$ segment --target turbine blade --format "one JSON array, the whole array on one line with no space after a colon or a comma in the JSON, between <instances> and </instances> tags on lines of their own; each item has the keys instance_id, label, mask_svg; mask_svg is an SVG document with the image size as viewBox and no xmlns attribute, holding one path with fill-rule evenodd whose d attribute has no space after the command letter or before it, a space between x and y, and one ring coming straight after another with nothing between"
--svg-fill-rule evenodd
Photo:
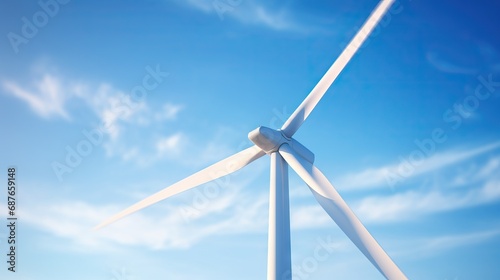
<instances>
[{"instance_id":1,"label":"turbine blade","mask_svg":"<svg viewBox=\"0 0 500 280\"><path fill-rule=\"evenodd\" d=\"M296 153L287 143L280 147L279 152L296 173L306 182L319 203L340 228L381 273L388 279L407 279L406 277L377 242L360 221L324 175L319 169Z\"/></svg>"},{"instance_id":2,"label":"turbine blade","mask_svg":"<svg viewBox=\"0 0 500 280\"><path fill-rule=\"evenodd\" d=\"M369 35L391 6L394 0L382 0L369 17L362 27L333 64L318 83L285 123L281 129L287 137L292 137L306 119L329 88L333 82L338 76Z\"/></svg>"},{"instance_id":3,"label":"turbine blade","mask_svg":"<svg viewBox=\"0 0 500 280\"><path fill-rule=\"evenodd\" d=\"M95 229L101 228L126 216L165 199L177 194L232 173L240 169L266 154L261 149L254 145L251 147L239 152L208 167L152 195L117 214L111 217L94 228Z\"/></svg>"}]
</instances>

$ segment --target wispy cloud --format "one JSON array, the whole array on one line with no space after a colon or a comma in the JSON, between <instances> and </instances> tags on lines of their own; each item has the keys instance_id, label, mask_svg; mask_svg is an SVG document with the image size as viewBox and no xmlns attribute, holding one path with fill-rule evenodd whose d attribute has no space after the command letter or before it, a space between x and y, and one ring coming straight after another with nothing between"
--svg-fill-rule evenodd
<instances>
[{"instance_id":1,"label":"wispy cloud","mask_svg":"<svg viewBox=\"0 0 500 280\"><path fill-rule=\"evenodd\" d=\"M275 30L291 30L295 31L303 29L299 25L292 20L289 12L285 9L278 11L271 11L267 8L261 5L253 4L248 5L248 10L240 12L235 12L234 15L235 18L245 23L253 24L258 25L263 25Z\"/></svg>"},{"instance_id":2,"label":"wispy cloud","mask_svg":"<svg viewBox=\"0 0 500 280\"><path fill-rule=\"evenodd\" d=\"M353 210L363 222L370 223L379 223L409 221L428 215L446 211L450 211L496 202L500 200L500 179L495 179L484 183L482 187L475 188L465 191L439 191L435 190L427 192L414 190L387 196L369 196L350 204ZM293 211L291 223L294 228L314 228L327 226L332 222L330 218L319 205L307 205L299 207Z\"/></svg>"},{"instance_id":3,"label":"wispy cloud","mask_svg":"<svg viewBox=\"0 0 500 280\"><path fill-rule=\"evenodd\" d=\"M374 223L379 223L409 221L420 218L427 215L493 203L500 201L500 156L495 156L486 161L482 166L475 168L475 174L463 179L461 170L453 174L445 174L446 179L443 183L439 180L430 188L426 185L387 195L370 195L350 202L350 206L363 222ZM301 205L292 212L292 225L296 228L308 228L323 227L332 222L329 217L319 205L313 205ZM491 144L480 148L472 150L466 153L459 153L453 156L447 153L439 158L447 159L437 161L448 164L461 162L452 159L465 159L480 155L488 149L492 149ZM461 188L455 187L456 178L461 178ZM444 167L440 163L434 166Z\"/></svg>"},{"instance_id":4,"label":"wispy cloud","mask_svg":"<svg viewBox=\"0 0 500 280\"><path fill-rule=\"evenodd\" d=\"M127 205L111 205L107 206L97 205L80 201L52 201L50 206L33 203L23 209L22 216L26 223L53 236L66 239L70 243L73 250L84 251L110 251L129 246L142 246L152 250L179 249L191 247L203 239L216 235L223 235L252 232L264 232L267 225L267 197L261 197L256 199L249 199L236 192L228 192L212 200L204 210L189 217L189 222L185 218L185 208L179 205L173 206L155 205L163 211L143 211L130 216L98 231L90 230L105 218L122 209Z\"/></svg>"},{"instance_id":5,"label":"wispy cloud","mask_svg":"<svg viewBox=\"0 0 500 280\"><path fill-rule=\"evenodd\" d=\"M412 237L411 240L404 239L399 243L404 244L411 244L411 246L404 246L394 253L396 255L405 256L413 258L419 258L431 256L447 252L448 251L486 242L487 242L493 238L500 236L500 229L496 228L491 229L481 230L471 232L453 233L445 234L429 237L418 238Z\"/></svg>"},{"instance_id":6,"label":"wispy cloud","mask_svg":"<svg viewBox=\"0 0 500 280\"><path fill-rule=\"evenodd\" d=\"M448 50L443 50L439 52L435 50L428 51L426 55L427 62L438 70L446 73L455 74L474 75L482 71L487 72L498 72L500 68L500 54L497 49L487 43L473 40L466 40L468 41L459 42L469 46L470 50L467 63L456 57L453 59L446 55L451 52Z\"/></svg>"},{"instance_id":7,"label":"wispy cloud","mask_svg":"<svg viewBox=\"0 0 500 280\"><path fill-rule=\"evenodd\" d=\"M248 184L253 180L247 180L245 184L238 185L230 191L225 191L212 200L202 210L194 208L194 212L185 201L174 200L169 204L161 204L153 206L163 211L142 211L116 223L98 232L88 231L105 217L109 216L129 205L97 205L80 201L54 201L50 207L33 203L28 207L24 207L22 215L27 223L51 234L68 240L81 250L113 250L119 247L136 246L144 246L152 250L176 248L188 248L201 241L212 236L245 232L264 232L267 227L268 204L267 193L243 193L240 187ZM449 188L440 185L438 189L416 189L389 195L375 195L351 201L350 205L363 222L376 223L409 221L427 215L500 201L500 166L496 163L500 157L492 157L477 169L482 171L482 175L476 178L470 178L467 188ZM292 212L291 223L293 229L319 228L331 225L332 221L318 204L305 205L298 202ZM426 242L431 246L451 247L458 238L439 238L432 242ZM484 235L472 235L467 240L473 240Z\"/></svg>"},{"instance_id":8,"label":"wispy cloud","mask_svg":"<svg viewBox=\"0 0 500 280\"><path fill-rule=\"evenodd\" d=\"M142 100L138 102L132 100L130 95L106 83L102 83L94 89L85 84L77 86L78 92L77 96L85 101L89 107L99 119L99 124L106 129L102 131L109 135L112 140L116 140L122 131L122 126L126 124L140 124L144 115L149 113L149 109L145 101Z\"/></svg>"},{"instance_id":9,"label":"wispy cloud","mask_svg":"<svg viewBox=\"0 0 500 280\"><path fill-rule=\"evenodd\" d=\"M170 136L163 138L158 141L157 142L156 147L159 154L176 154L180 152L180 146L182 142L182 140L184 136L182 133L177 133Z\"/></svg>"},{"instance_id":10,"label":"wispy cloud","mask_svg":"<svg viewBox=\"0 0 500 280\"><path fill-rule=\"evenodd\" d=\"M470 149L456 150L437 153L425 159L422 163L417 166L414 166L414 171L409 175L404 178L406 179L423 175L466 160L494 150L500 147L500 142L496 142L480 146ZM400 168L400 163L394 163L379 167L371 167L361 171L348 174L341 177L337 180L337 184L341 190L349 191L388 186L387 181L388 174L398 174L398 168Z\"/></svg>"},{"instance_id":11,"label":"wispy cloud","mask_svg":"<svg viewBox=\"0 0 500 280\"><path fill-rule=\"evenodd\" d=\"M316 228L325 226L334 222L331 219L321 207L318 203L313 205L299 206L291 212L291 227L295 229Z\"/></svg>"},{"instance_id":12,"label":"wispy cloud","mask_svg":"<svg viewBox=\"0 0 500 280\"><path fill-rule=\"evenodd\" d=\"M165 103L160 111L155 114L155 118L160 121L167 120L172 120L176 119L180 111L181 113L182 109L185 109L183 105L174 104L170 103Z\"/></svg>"},{"instance_id":13,"label":"wispy cloud","mask_svg":"<svg viewBox=\"0 0 500 280\"><path fill-rule=\"evenodd\" d=\"M468 67L456 64L443 58L443 57L436 52L430 52L426 53L426 58L428 62L438 70L439 70L446 73L457 74L461 74L470 75L475 74L479 71L478 70L471 67Z\"/></svg>"},{"instance_id":14,"label":"wispy cloud","mask_svg":"<svg viewBox=\"0 0 500 280\"><path fill-rule=\"evenodd\" d=\"M477 173L477 176L480 178L485 178L489 176L494 172L499 169L500 165L500 159L499 157L496 157L489 159L488 163L481 168Z\"/></svg>"},{"instance_id":15,"label":"wispy cloud","mask_svg":"<svg viewBox=\"0 0 500 280\"><path fill-rule=\"evenodd\" d=\"M408 221L422 216L423 215L465 208L493 202L500 200L500 179L496 178L489 181L485 182L483 186L465 191L459 190L438 191L434 190L429 192L419 191L409 191L404 193L388 196L373 196L363 199L355 205L356 213L366 221L373 222L378 222L399 221L404 220Z\"/></svg>"},{"instance_id":16,"label":"wispy cloud","mask_svg":"<svg viewBox=\"0 0 500 280\"><path fill-rule=\"evenodd\" d=\"M437 250L441 251L454 249L455 248L465 246L469 246L474 244L481 243L495 237L500 235L500 229L496 229L494 230L490 230L468 233L462 234L458 234L443 236L436 237L429 239L424 242L424 246L419 248L425 251L435 252Z\"/></svg>"},{"instance_id":17,"label":"wispy cloud","mask_svg":"<svg viewBox=\"0 0 500 280\"><path fill-rule=\"evenodd\" d=\"M7 93L27 103L28 106L37 114L42 117L46 118L54 116L61 117L65 119L69 119L69 116L65 108L65 101L71 97L71 92L64 88L58 78L49 74L45 74L42 78L34 83L34 87L27 89L22 87L15 82L8 80L3 81L2 84Z\"/></svg>"},{"instance_id":18,"label":"wispy cloud","mask_svg":"<svg viewBox=\"0 0 500 280\"><path fill-rule=\"evenodd\" d=\"M205 13L213 14L221 19L231 18L244 24L259 26L263 26L274 30L283 31L301 31L305 29L293 19L290 11L282 6L280 9L272 9L268 6L250 1L232 1L236 4L230 4L233 2L200 0L191 0L185 1L171 0L179 4L187 6Z\"/></svg>"},{"instance_id":19,"label":"wispy cloud","mask_svg":"<svg viewBox=\"0 0 500 280\"><path fill-rule=\"evenodd\" d=\"M184 105L165 102L161 107L151 103L145 98L135 100L132 92L120 89L106 82L94 84L80 80L76 82L57 74L45 65L36 65L37 71L34 73L42 73L42 75L31 77L34 86L30 88L21 86L16 82L9 80L2 81L1 85L7 93L26 103L33 111L37 115L44 118L54 117L70 120L71 116L67 108L69 103L78 104L77 110L83 110L83 114L89 115L95 120L88 124L104 134L102 144L108 156L116 156L128 161L133 161L140 165L147 165L164 158L179 155L182 142L188 142L188 136L179 131L165 131L165 123L175 121L180 112L184 109ZM144 134L139 133L144 129L155 125L162 125L162 133L149 133L150 137L145 139ZM138 134L142 134L140 143L146 147L141 146L132 140L136 138ZM81 114L82 112L71 112L75 114Z\"/></svg>"}]
</instances>

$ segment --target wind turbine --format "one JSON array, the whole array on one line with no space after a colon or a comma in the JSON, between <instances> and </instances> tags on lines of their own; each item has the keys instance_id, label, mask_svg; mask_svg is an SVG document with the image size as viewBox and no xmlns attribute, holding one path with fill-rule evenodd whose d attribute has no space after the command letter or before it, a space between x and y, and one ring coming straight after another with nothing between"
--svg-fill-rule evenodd
<instances>
[{"instance_id":1,"label":"wind turbine","mask_svg":"<svg viewBox=\"0 0 500 280\"><path fill-rule=\"evenodd\" d=\"M291 257L289 207L288 182L288 165L306 182L318 202L341 229L377 269L388 279L408 279L367 230L325 176L314 164L314 154L292 137L309 115L334 81L394 2L394 0L382 0L352 40L307 97L299 106L281 128L277 130L265 127L259 127L249 133L248 137L255 145L218 162L182 180L135 204L98 225L96 229L103 227L139 210L172 196L234 172L240 169L266 154L271 157L269 216L268 251L268 261L267 280L291 280Z\"/></svg>"}]
</instances>

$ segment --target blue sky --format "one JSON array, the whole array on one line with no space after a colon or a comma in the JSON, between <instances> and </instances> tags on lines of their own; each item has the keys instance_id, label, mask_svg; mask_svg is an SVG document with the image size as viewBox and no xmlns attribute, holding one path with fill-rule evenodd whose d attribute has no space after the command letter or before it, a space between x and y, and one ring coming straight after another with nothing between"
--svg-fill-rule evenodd
<instances>
[{"instance_id":1,"label":"blue sky","mask_svg":"<svg viewBox=\"0 0 500 280\"><path fill-rule=\"evenodd\" d=\"M91 228L116 212L206 166L251 145L246 134L260 124L278 129L316 84L374 8L378 1L249 1L174 0L124 1L6 1L0 3L0 76L1 180L6 182L8 166L18 167L18 271L13 275L2 260L1 279L127 279L266 279L269 160L263 157L240 172L169 199L94 233ZM398 1L318 105L295 137L316 154L316 162L379 242L411 279L499 279L500 237L500 43L497 33L499 5L486 0L468 1ZM380 275L319 207L303 182L290 170L292 246L295 279L382 279ZM7 250L6 187L0 193L0 250L4 260ZM314 253L318 249L328 253L326 258L318 259Z\"/></svg>"}]
</instances>

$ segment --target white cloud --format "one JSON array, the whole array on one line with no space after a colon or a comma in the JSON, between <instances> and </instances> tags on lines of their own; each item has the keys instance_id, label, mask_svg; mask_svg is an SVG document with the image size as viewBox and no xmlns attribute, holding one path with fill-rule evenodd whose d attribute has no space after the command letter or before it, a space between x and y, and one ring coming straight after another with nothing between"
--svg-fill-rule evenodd
<instances>
[{"instance_id":1,"label":"white cloud","mask_svg":"<svg viewBox=\"0 0 500 280\"><path fill-rule=\"evenodd\" d=\"M145 101L142 100L138 101L133 100L131 96L105 83L101 83L96 90L87 90L79 92L79 97L85 100L89 106L99 118L99 123L100 127L104 128L103 132L107 133L111 138L112 140L116 140L122 131L123 124L136 124L138 119L144 114L148 113L149 109Z\"/></svg>"},{"instance_id":2,"label":"white cloud","mask_svg":"<svg viewBox=\"0 0 500 280\"><path fill-rule=\"evenodd\" d=\"M445 73L460 74L470 75L478 73L478 69L457 64L445 59L440 55L436 52L431 51L426 54L426 58L429 63L437 69Z\"/></svg>"},{"instance_id":3,"label":"white cloud","mask_svg":"<svg viewBox=\"0 0 500 280\"><path fill-rule=\"evenodd\" d=\"M178 114L184 107L185 106L168 103L167 103L163 105L162 110L155 115L156 119L160 121L167 120L175 120Z\"/></svg>"},{"instance_id":4,"label":"white cloud","mask_svg":"<svg viewBox=\"0 0 500 280\"><path fill-rule=\"evenodd\" d=\"M173 0L182 5L187 5L192 8L207 13L215 14L222 20L229 18L236 20L245 24L265 26L274 30L282 30L301 31L304 29L292 20L289 12L284 8L272 11L269 7L253 2L245 1L232 1L236 4L231 4L231 2L222 1L194 0L183 1Z\"/></svg>"},{"instance_id":5,"label":"white cloud","mask_svg":"<svg viewBox=\"0 0 500 280\"><path fill-rule=\"evenodd\" d=\"M425 185L407 191L394 193L387 195L372 195L355 200L350 200L349 205L363 222L374 223L395 222L408 221L432 214L492 203L500 201L500 156L495 156L486 161L482 166L475 167L468 177L464 177L461 167L451 175L449 170L443 176L447 179L442 182L439 180L430 187ZM327 226L332 221L319 205L302 205L292 211L292 225L296 228L310 228ZM433 165L440 168L449 164L459 162L455 159L461 160L481 155L485 151L493 149L494 145L487 145L465 152L460 152L455 154L447 153L437 156ZM461 179L461 188L455 188L457 178Z\"/></svg>"},{"instance_id":6,"label":"white cloud","mask_svg":"<svg viewBox=\"0 0 500 280\"><path fill-rule=\"evenodd\" d=\"M429 192L413 190L388 196L374 195L350 203L350 206L363 223L378 223L408 221L427 215L446 211L450 211L500 201L500 179L493 179L488 181L481 187L464 191L448 191L446 192L433 190ZM332 222L330 218L322 208L318 205L301 206L292 211L291 223L294 228L313 228L326 226Z\"/></svg>"},{"instance_id":7,"label":"white cloud","mask_svg":"<svg viewBox=\"0 0 500 280\"><path fill-rule=\"evenodd\" d=\"M92 250L110 250L130 246L143 246L152 250L176 248L187 248L206 238L216 235L231 234L246 232L264 232L267 227L268 204L267 193L258 195L242 194L237 187L234 192L224 191L199 208L192 203L182 204L175 200L169 204L161 204L153 206L163 211L142 211L126 218L96 233L92 233L88 230L106 218L129 205L117 205L105 206L76 201L62 202L53 201L50 207L33 203L27 204L22 215L29 224L56 236L65 238L75 244L76 248ZM496 202L500 200L500 180L498 168L494 168L497 158L492 158L478 170L486 170L489 175L482 179L480 184L469 184L469 188L447 188L442 185L440 189L424 190L413 190L386 196L376 195L352 201L350 205L363 222L373 223L406 221L431 214ZM293 229L316 228L332 225L332 221L318 204L300 205L292 210L291 224ZM194 196L203 192L203 188L194 189Z\"/></svg>"},{"instance_id":8,"label":"white cloud","mask_svg":"<svg viewBox=\"0 0 500 280\"><path fill-rule=\"evenodd\" d=\"M397 253L397 255L402 255L414 257L422 257L439 254L450 250L473 245L485 242L500 235L500 229L489 229L491 230L486 230L464 233L457 233L418 239L412 238L411 242L409 240L401 243L406 244L413 244L405 248Z\"/></svg>"},{"instance_id":9,"label":"white cloud","mask_svg":"<svg viewBox=\"0 0 500 280\"><path fill-rule=\"evenodd\" d=\"M291 210L291 227L297 229L312 228L323 227L334 222L331 219L319 204L312 205L301 206Z\"/></svg>"},{"instance_id":10,"label":"white cloud","mask_svg":"<svg viewBox=\"0 0 500 280\"><path fill-rule=\"evenodd\" d=\"M373 222L380 222L410 220L428 214L454 210L469 207L495 202L500 200L500 179L498 176L490 178L479 184L474 184L467 189L455 189L423 191L410 190L406 192L388 196L372 196L362 199L354 205L355 211L364 221Z\"/></svg>"},{"instance_id":11,"label":"white cloud","mask_svg":"<svg viewBox=\"0 0 500 280\"><path fill-rule=\"evenodd\" d=\"M115 88L108 84L102 83L96 90L92 90L84 85L78 87L78 96L84 100L99 119L98 128L110 137L104 141L103 145L108 156L117 156L126 161L134 162L141 166L147 166L167 156L171 158L180 154L183 142L187 141L187 136L180 132L175 133L169 136L163 137L159 140L154 140L154 133L149 133L149 140L141 130L142 129L148 127L153 123L159 124L166 120L173 120L176 116L183 106L167 103L157 112L147 104L146 100L135 100L128 94ZM143 146L138 146L137 143L142 143ZM134 141L136 139L140 140L140 142Z\"/></svg>"},{"instance_id":12,"label":"white cloud","mask_svg":"<svg viewBox=\"0 0 500 280\"><path fill-rule=\"evenodd\" d=\"M51 201L51 205L43 205L39 203L31 203L24 207L21 214L25 223L56 237L60 244L60 237L70 241L72 250L85 251L106 251L115 250L128 246L141 246L153 250L160 250L176 248L189 248L201 240L211 236L255 232L265 232L267 224L267 198L263 196L251 199L235 192L226 192L211 200L195 215L186 216L186 206L160 204L153 206L163 211L140 211L100 230L96 231L90 230L105 219L123 209L127 205L112 205L108 206L96 205L80 201Z\"/></svg>"},{"instance_id":13,"label":"white cloud","mask_svg":"<svg viewBox=\"0 0 500 280\"><path fill-rule=\"evenodd\" d=\"M493 157L495 158L491 158L486 165L477 172L477 176L480 178L485 178L491 176L493 173L494 172L499 170L500 164L500 157Z\"/></svg>"},{"instance_id":14,"label":"white cloud","mask_svg":"<svg viewBox=\"0 0 500 280\"><path fill-rule=\"evenodd\" d=\"M500 69L500 53L494 47L487 43L474 40L466 40L468 41L460 42L470 49L467 61L465 61L459 58L450 56L448 50L444 49L439 51L435 50L427 52L426 57L429 64L438 70L447 73L455 74L474 75L483 72L498 72Z\"/></svg>"},{"instance_id":15,"label":"white cloud","mask_svg":"<svg viewBox=\"0 0 500 280\"><path fill-rule=\"evenodd\" d=\"M69 120L70 116L65 107L70 99L79 99L83 100L90 110L94 112L99 119L99 124L110 137L114 139L118 137L121 131L121 127L123 123L132 123L136 124L140 123L143 118L152 118L150 110L144 100L136 101L132 99L130 95L106 83L102 83L95 87L83 82L78 83L74 83L70 81L62 83L63 78L54 74L45 73L39 81L34 82L35 86L31 91L23 88L16 83L11 81L3 81L2 85L8 93L20 99L28 104L36 114L45 118L52 116L58 116ZM166 118L173 119L182 107L177 105L167 103L162 110L161 120Z\"/></svg>"},{"instance_id":16,"label":"white cloud","mask_svg":"<svg viewBox=\"0 0 500 280\"><path fill-rule=\"evenodd\" d=\"M251 8L254 10L250 13L240 17L242 21L253 22L257 24L262 24L276 30L284 30L297 28L289 19L286 11L281 11L278 13L273 13L267 10L265 7L257 5Z\"/></svg>"},{"instance_id":17,"label":"white cloud","mask_svg":"<svg viewBox=\"0 0 500 280\"><path fill-rule=\"evenodd\" d=\"M64 107L67 99L71 97L71 92L62 87L60 80L56 77L46 73L39 82L35 82L35 87L32 89L27 89L23 88L16 83L11 81L3 81L2 84L5 90L10 94L20 99L28 104L35 113L42 117L47 118L53 116L58 116L69 120L69 116Z\"/></svg>"},{"instance_id":18,"label":"white cloud","mask_svg":"<svg viewBox=\"0 0 500 280\"><path fill-rule=\"evenodd\" d=\"M103 144L108 156L117 156L125 161L132 162L143 167L149 166L163 159L174 159L179 162L189 164L190 161L182 160L185 151L185 147L189 144L188 138L183 132L177 132L168 136L162 137L156 141L152 139L144 142L146 143L150 143L151 147L149 147L145 143L140 147L130 143L125 137L115 140L111 140Z\"/></svg>"},{"instance_id":19,"label":"white cloud","mask_svg":"<svg viewBox=\"0 0 500 280\"><path fill-rule=\"evenodd\" d=\"M366 222L381 222L405 220L410 220L422 215L465 207L470 205L475 202L475 193L459 194L446 194L441 192L433 191L428 193L413 191L409 191L404 193L388 196L371 196L364 199L357 203L355 212Z\"/></svg>"},{"instance_id":20,"label":"white cloud","mask_svg":"<svg viewBox=\"0 0 500 280\"><path fill-rule=\"evenodd\" d=\"M129 93L104 82L94 85L82 81L74 82L66 80L59 75L47 73L49 67L45 65L36 65L37 69L36 73L44 73L32 89L26 89L11 81L3 81L2 85L8 93L27 103L36 114L44 118L53 117L61 117L69 120L71 117L66 108L70 101L83 101L77 109L82 109L97 119L90 125L105 135L102 144L108 156L117 156L126 161L134 161L139 165L148 165L160 159L179 155L182 144L187 142L188 136L180 132L166 131L170 136L164 137L165 126L162 125L162 135L151 133L149 139L142 133L141 129L155 125L159 125L167 121L174 121L184 106L167 102L160 108L148 106L147 97L137 100ZM155 141L154 138L163 138L159 141ZM133 141L138 138L142 141ZM136 144L141 142L143 146Z\"/></svg>"},{"instance_id":21,"label":"white cloud","mask_svg":"<svg viewBox=\"0 0 500 280\"><path fill-rule=\"evenodd\" d=\"M463 161L497 149L500 145L499 141L471 149L450 151L435 154L425 159L417 165L412 166L413 170L409 175L401 176L400 170L403 166L402 162L395 164L391 164L380 167L374 167L366 169L362 171L348 174L341 177L337 180L339 189L347 191L379 187L389 186L387 181L389 174L395 174L399 176L404 180L414 177L426 174L451 165L457 164Z\"/></svg>"},{"instance_id":22,"label":"white cloud","mask_svg":"<svg viewBox=\"0 0 500 280\"><path fill-rule=\"evenodd\" d=\"M159 140L156 145L157 149L157 151L161 154L178 154L181 144L181 142L183 138L184 137L182 133L177 133L175 134L170 136Z\"/></svg>"}]
</instances>

